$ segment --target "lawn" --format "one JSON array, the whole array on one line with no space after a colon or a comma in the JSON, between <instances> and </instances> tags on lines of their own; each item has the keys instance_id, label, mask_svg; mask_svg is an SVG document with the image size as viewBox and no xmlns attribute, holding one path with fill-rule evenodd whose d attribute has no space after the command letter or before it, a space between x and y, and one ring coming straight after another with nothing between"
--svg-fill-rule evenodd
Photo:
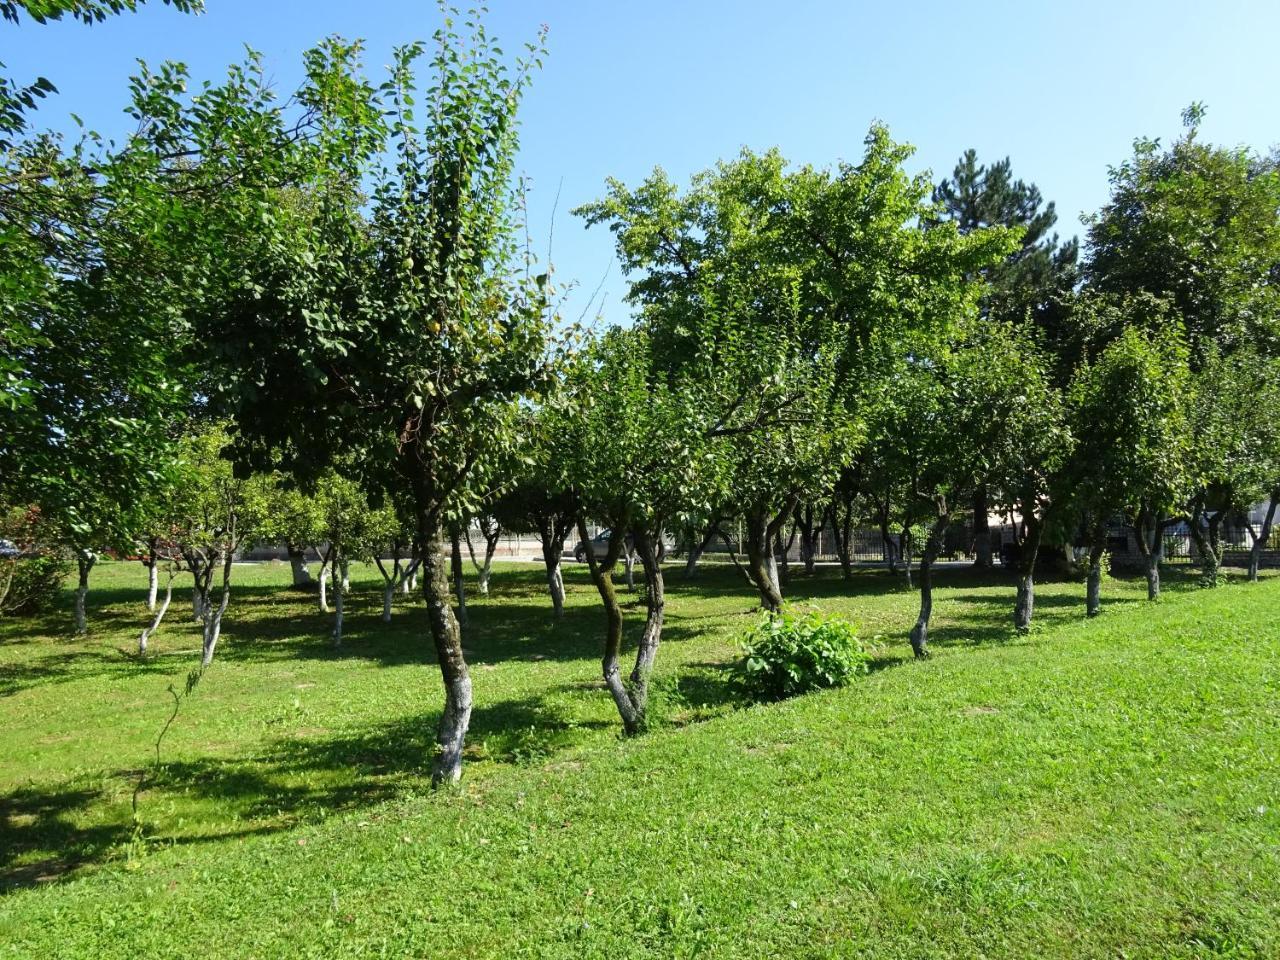
<instances>
[{"instance_id":1,"label":"lawn","mask_svg":"<svg viewBox=\"0 0 1280 960\"><path fill-rule=\"evenodd\" d=\"M1081 583L1044 583L1037 592L1037 628L1024 637L1011 632L1012 583L953 570L940 573L930 662L911 662L905 642L917 597L875 570L842 584L834 570L790 583L791 600L850 617L875 649L875 669L850 687L771 705L745 705L732 683L736 639L756 619L751 592L728 571L709 569L687 586L672 571L652 733L623 742L614 706L596 679L603 616L582 570L569 568L566 619L553 625L536 566L500 566L491 598L472 598L468 649L477 701L463 787L433 794L427 786L431 743L442 695L420 606L402 600L390 625L381 622L376 570L357 569L343 649L333 651L313 596L286 589L287 565L243 567L216 662L181 709L138 798L143 835L132 829L131 798L184 678L198 657L198 635L178 597L145 663L131 652L144 621L140 566L112 563L95 572L88 640L69 638L67 609L33 622L0 620L0 957L498 957L1280 957L1280 578L1204 591L1172 573L1166 599L1148 605L1141 581L1109 581L1105 616L1085 622Z\"/></svg>"}]
</instances>

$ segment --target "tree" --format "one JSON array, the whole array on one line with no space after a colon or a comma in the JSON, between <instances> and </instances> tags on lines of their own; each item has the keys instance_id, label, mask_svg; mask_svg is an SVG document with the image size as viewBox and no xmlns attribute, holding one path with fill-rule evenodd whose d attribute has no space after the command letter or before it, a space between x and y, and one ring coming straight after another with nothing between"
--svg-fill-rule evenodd
<instances>
[{"instance_id":1,"label":"tree","mask_svg":"<svg viewBox=\"0 0 1280 960\"><path fill-rule=\"evenodd\" d=\"M748 571L767 610L778 610L782 600L773 544L799 503L825 496L859 440L861 390L884 371L903 332L944 322L975 294L965 280L1007 253L1007 239L994 230L962 237L953 226L922 232L917 224L928 212L929 182L903 172L911 148L893 142L882 126L869 132L862 161L823 171L805 167L790 172L777 151L759 155L748 152L698 176L682 195L660 170L634 190L611 180L607 197L578 211L592 223L607 223L616 234L620 260L633 279L629 296L653 331L654 347L663 364L680 373L715 435L723 437L732 502L721 505L745 518Z\"/></svg>"},{"instance_id":2,"label":"tree","mask_svg":"<svg viewBox=\"0 0 1280 960\"><path fill-rule=\"evenodd\" d=\"M1187 504L1186 517L1199 549L1207 583L1216 583L1220 548L1215 541L1219 523L1233 507L1231 457L1221 457L1232 391L1258 389L1240 375L1248 369L1264 373L1272 368L1254 363L1248 357L1274 358L1280 351L1280 293L1275 282L1280 259L1280 173L1272 160L1258 157L1241 148L1225 149L1202 142L1197 133L1205 108L1195 103L1183 113L1184 134L1166 149L1155 139L1137 139L1132 157L1110 171L1111 198L1090 220L1085 274L1091 285L1101 292L1117 295L1145 293L1165 300L1183 328L1196 406L1192 409L1193 439L1189 452L1200 476Z\"/></svg>"},{"instance_id":3,"label":"tree","mask_svg":"<svg viewBox=\"0 0 1280 960\"><path fill-rule=\"evenodd\" d=\"M225 235L214 246L221 276L193 307L193 322L220 342L210 388L215 402L237 422L239 456L248 464L281 456L285 468L299 476L316 475L343 456L397 470L410 492L430 628L446 691L433 781L458 780L471 708L471 684L448 589L440 538L447 519L476 462L515 442L498 411L538 387L544 375L544 278L523 281L512 244L510 173L516 142L516 111L542 47L531 43L527 56L510 69L477 20L459 34L450 15L436 35L432 80L419 119L413 68L425 49L417 43L396 50L389 80L375 90L359 76L358 47L333 41L308 55L309 80L297 99L314 118L315 135L295 145L307 174L307 204L280 212L269 188L235 206ZM373 181L368 219L360 186Z\"/></svg>"},{"instance_id":4,"label":"tree","mask_svg":"<svg viewBox=\"0 0 1280 960\"><path fill-rule=\"evenodd\" d=\"M648 330L613 328L586 349L568 371L566 389L547 412L549 432L558 448L559 483L572 490L581 509L576 518L590 572L607 616L601 672L620 714L625 735L635 735L645 730L650 678L660 644L665 612L665 588L659 548L666 529L679 523L685 510L704 509L717 479L718 461L711 448L716 442L679 376L656 364ZM630 538L645 573L646 622L637 647L634 667L625 681L619 664L623 637L623 616L613 583L614 572ZM605 554L598 557L587 527L588 518L598 520L611 530Z\"/></svg>"},{"instance_id":5,"label":"tree","mask_svg":"<svg viewBox=\"0 0 1280 960\"><path fill-rule=\"evenodd\" d=\"M989 285L982 302L982 315L998 321L1031 324L1042 329L1053 328L1060 298L1070 292L1075 280L1078 245L1074 238L1060 245L1057 234L1049 235L1058 218L1052 201L1044 205L1038 186L1013 179L1010 158L988 165L979 165L975 149L964 152L949 178L939 182L932 193L933 201L940 206L940 219L954 223L963 235L996 225L1021 230L1020 244L1007 258L982 271ZM974 492L973 517L976 568L989 569L992 563L988 518L992 497L986 484L980 483Z\"/></svg>"},{"instance_id":6,"label":"tree","mask_svg":"<svg viewBox=\"0 0 1280 960\"><path fill-rule=\"evenodd\" d=\"M193 579L195 613L202 626L202 667L208 667L213 660L230 600L234 557L240 548L256 539L270 501L268 477L260 476L243 479L237 477L230 461L231 441L222 425L211 425L184 438L180 447L183 481L175 486L172 535L183 564ZM219 583L216 601L213 594L215 580Z\"/></svg>"},{"instance_id":7,"label":"tree","mask_svg":"<svg viewBox=\"0 0 1280 960\"><path fill-rule=\"evenodd\" d=\"M1128 323L1123 332L1078 368L1067 395L1067 416L1076 444L1060 475L1060 498L1078 517L1089 550L1086 611L1090 617L1100 613L1101 564L1107 541L1107 526L1117 514L1132 519L1145 565L1150 599L1160 595L1159 562L1163 526L1160 519L1178 511L1191 480L1187 455L1191 440L1187 415L1189 386L1185 346L1174 327L1149 315L1164 316L1166 305L1144 297L1117 302L1086 296L1075 305L1076 314L1122 313ZM1104 319L1102 323L1109 327L1115 320Z\"/></svg>"}]
</instances>

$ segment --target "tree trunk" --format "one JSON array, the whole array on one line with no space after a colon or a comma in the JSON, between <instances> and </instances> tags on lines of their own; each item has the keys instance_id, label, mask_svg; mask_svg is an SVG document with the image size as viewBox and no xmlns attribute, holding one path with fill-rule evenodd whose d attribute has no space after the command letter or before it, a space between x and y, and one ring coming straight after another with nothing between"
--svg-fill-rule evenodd
<instances>
[{"instance_id":1,"label":"tree trunk","mask_svg":"<svg viewBox=\"0 0 1280 960\"><path fill-rule=\"evenodd\" d=\"M501 526L494 520L490 518L482 521L481 530L485 540L485 549L483 563L477 561L470 535L470 526L465 532L465 538L470 558L478 573L478 591L481 596L488 597L490 586L492 563L501 534Z\"/></svg>"},{"instance_id":2,"label":"tree trunk","mask_svg":"<svg viewBox=\"0 0 1280 960\"><path fill-rule=\"evenodd\" d=\"M646 602L647 614L645 626L637 651L635 664L630 677L631 683L630 695L640 730L645 727L649 682L661 638L665 607L665 585L657 551L647 530L636 529L634 536L635 545L646 576Z\"/></svg>"},{"instance_id":3,"label":"tree trunk","mask_svg":"<svg viewBox=\"0 0 1280 960\"><path fill-rule=\"evenodd\" d=\"M782 528L780 527L774 535L774 549L771 555L775 560L774 573L775 579L780 585L788 583L790 575L789 560L790 549L795 539L795 531L793 530L790 537L785 542L782 538Z\"/></svg>"},{"instance_id":4,"label":"tree trunk","mask_svg":"<svg viewBox=\"0 0 1280 960\"><path fill-rule=\"evenodd\" d=\"M613 581L613 572L625 541L624 529L615 529L604 558L598 561L584 519L578 518L579 534L584 543L589 570L606 612L606 630L602 660L602 675L621 717L625 736L631 736L642 732L642 721L621 677L619 662L622 638L622 615Z\"/></svg>"},{"instance_id":5,"label":"tree trunk","mask_svg":"<svg viewBox=\"0 0 1280 960\"><path fill-rule=\"evenodd\" d=\"M140 656L145 656L148 649L148 640L159 628L169 608L172 598L175 573L171 568L167 582L165 596L149 627L144 628L140 635L138 651Z\"/></svg>"},{"instance_id":6,"label":"tree trunk","mask_svg":"<svg viewBox=\"0 0 1280 960\"><path fill-rule=\"evenodd\" d=\"M626 585L628 592L634 592L635 588L634 583L634 578L635 554L634 545L624 540L623 555Z\"/></svg>"},{"instance_id":7,"label":"tree trunk","mask_svg":"<svg viewBox=\"0 0 1280 960\"><path fill-rule=\"evenodd\" d=\"M918 659L925 659L930 655L928 647L928 631L932 610L932 571L934 562L941 551L943 537L950 522L950 513L946 506L945 500L940 500L939 513L930 530L921 559L919 568L920 608L917 620L910 634L910 642L914 656Z\"/></svg>"},{"instance_id":8,"label":"tree trunk","mask_svg":"<svg viewBox=\"0 0 1280 960\"><path fill-rule=\"evenodd\" d=\"M700 543L691 544L683 575L683 579L687 581L693 579L697 565L700 559L716 537L719 529L719 514L713 514Z\"/></svg>"},{"instance_id":9,"label":"tree trunk","mask_svg":"<svg viewBox=\"0 0 1280 960\"><path fill-rule=\"evenodd\" d=\"M230 582L234 547L228 547L223 564L221 594L216 611L211 613L207 587L202 602L204 617L202 667L207 668L212 662L219 638L223 618L229 603L231 589Z\"/></svg>"},{"instance_id":10,"label":"tree trunk","mask_svg":"<svg viewBox=\"0 0 1280 960\"><path fill-rule=\"evenodd\" d=\"M1021 552L1021 561L1014 615L1015 627L1021 631L1028 630L1032 622L1034 610L1034 582L1035 568L1044 528L1043 518L1037 519L1032 515L1024 514L1024 521L1027 526L1027 534Z\"/></svg>"},{"instance_id":11,"label":"tree trunk","mask_svg":"<svg viewBox=\"0 0 1280 960\"><path fill-rule=\"evenodd\" d=\"M192 594L192 605L193 619L197 622L203 622L203 598L198 588L193 587Z\"/></svg>"},{"instance_id":12,"label":"tree trunk","mask_svg":"<svg viewBox=\"0 0 1280 960\"><path fill-rule=\"evenodd\" d=\"M345 556L341 556L338 565L338 570L340 574L341 589L345 592L350 590L349 565L348 561Z\"/></svg>"},{"instance_id":13,"label":"tree trunk","mask_svg":"<svg viewBox=\"0 0 1280 960\"><path fill-rule=\"evenodd\" d=\"M975 556L974 569L991 570L993 566L989 520L989 499L987 486L983 485L978 488L973 498L973 531Z\"/></svg>"},{"instance_id":14,"label":"tree trunk","mask_svg":"<svg viewBox=\"0 0 1280 960\"><path fill-rule=\"evenodd\" d=\"M852 577L852 557L851 542L853 513L852 506L848 503L842 511L837 501L833 501L830 510L830 518L835 538L835 550L840 564L842 579L848 582Z\"/></svg>"},{"instance_id":15,"label":"tree trunk","mask_svg":"<svg viewBox=\"0 0 1280 960\"><path fill-rule=\"evenodd\" d=\"M815 525L815 512L812 504L807 504L796 510L796 529L799 535L800 545L800 557L806 576L812 576L815 572L817 549L817 534L819 525Z\"/></svg>"},{"instance_id":16,"label":"tree trunk","mask_svg":"<svg viewBox=\"0 0 1280 960\"><path fill-rule=\"evenodd\" d=\"M1263 522L1260 534L1254 534L1251 523L1247 526L1253 540L1250 551L1248 570L1248 578L1250 582L1258 582L1262 553L1269 541L1277 509L1280 504L1280 488L1272 492L1268 509Z\"/></svg>"},{"instance_id":17,"label":"tree trunk","mask_svg":"<svg viewBox=\"0 0 1280 960\"><path fill-rule=\"evenodd\" d=\"M148 612L154 612L156 608L158 589L158 555L156 538L151 538L148 544L148 558L144 563L148 569L148 583L147 608Z\"/></svg>"},{"instance_id":18,"label":"tree trunk","mask_svg":"<svg viewBox=\"0 0 1280 960\"><path fill-rule=\"evenodd\" d=\"M1101 563L1105 550L1105 539L1095 533L1090 546L1086 593L1086 616L1091 617L1099 615L1101 611L1100 591L1101 587Z\"/></svg>"},{"instance_id":19,"label":"tree trunk","mask_svg":"<svg viewBox=\"0 0 1280 960\"><path fill-rule=\"evenodd\" d=\"M383 606L381 618L383 622L388 623L392 621L393 600L396 583L393 581L385 584L383 595Z\"/></svg>"},{"instance_id":20,"label":"tree trunk","mask_svg":"<svg viewBox=\"0 0 1280 960\"><path fill-rule=\"evenodd\" d=\"M553 615L556 620L561 619L564 613L565 591L561 568L564 544L568 531L560 518L553 514L547 514L540 517L538 534L541 546L546 578L553 607Z\"/></svg>"},{"instance_id":21,"label":"tree trunk","mask_svg":"<svg viewBox=\"0 0 1280 960\"><path fill-rule=\"evenodd\" d=\"M1154 514L1144 505L1140 509L1132 525L1139 550L1144 562L1149 601L1158 600L1160 595L1160 568L1163 524L1159 516Z\"/></svg>"},{"instance_id":22,"label":"tree trunk","mask_svg":"<svg viewBox=\"0 0 1280 960\"><path fill-rule=\"evenodd\" d=\"M453 530L450 535L450 571L456 603L456 616L461 630L467 630L469 625L466 606L463 564L461 552L460 537L457 531Z\"/></svg>"},{"instance_id":23,"label":"tree trunk","mask_svg":"<svg viewBox=\"0 0 1280 960\"><path fill-rule=\"evenodd\" d=\"M432 779L433 785L457 782L461 777L463 749L472 709L472 687L462 648L460 627L452 609L441 531L428 526L425 516L420 515L419 525L422 530L421 583L428 614L428 619L445 689L445 703L437 734L438 754L434 765Z\"/></svg>"},{"instance_id":24,"label":"tree trunk","mask_svg":"<svg viewBox=\"0 0 1280 960\"><path fill-rule=\"evenodd\" d=\"M75 625L76 633L82 635L87 632L86 600L89 582L89 574L97 559L96 554L87 548L77 549L78 584L75 597Z\"/></svg>"},{"instance_id":25,"label":"tree trunk","mask_svg":"<svg viewBox=\"0 0 1280 960\"><path fill-rule=\"evenodd\" d=\"M318 600L319 608L322 613L329 613L328 594L328 582L332 572L332 552L322 558L318 579Z\"/></svg>"},{"instance_id":26,"label":"tree trunk","mask_svg":"<svg viewBox=\"0 0 1280 960\"><path fill-rule=\"evenodd\" d=\"M344 600L347 589L347 582L345 576L340 576L335 579L334 587L335 615L332 633L332 643L335 650L342 646L344 620ZM338 562L340 571L345 567L345 560L335 558Z\"/></svg>"},{"instance_id":27,"label":"tree trunk","mask_svg":"<svg viewBox=\"0 0 1280 960\"><path fill-rule=\"evenodd\" d=\"M308 586L312 581L308 565L305 560L305 548L299 548L295 544L286 542L286 547L292 574L292 586L296 588Z\"/></svg>"},{"instance_id":28,"label":"tree trunk","mask_svg":"<svg viewBox=\"0 0 1280 960\"><path fill-rule=\"evenodd\" d=\"M913 544L909 525L904 524L899 537L899 545L905 582L908 589L912 589L912 558Z\"/></svg>"},{"instance_id":29,"label":"tree trunk","mask_svg":"<svg viewBox=\"0 0 1280 960\"><path fill-rule=\"evenodd\" d=\"M773 556L773 538L776 531L771 528L765 511L754 507L746 516L746 533L747 573L759 592L762 608L771 614L780 611L782 604L782 596Z\"/></svg>"},{"instance_id":30,"label":"tree trunk","mask_svg":"<svg viewBox=\"0 0 1280 960\"><path fill-rule=\"evenodd\" d=\"M1219 583L1221 557L1216 543L1217 535L1217 528L1221 516L1220 512L1207 520L1209 529L1208 536L1201 525L1201 519L1206 515L1202 501L1198 498L1193 510L1188 526L1190 533L1200 555L1200 563L1202 571L1201 585L1207 587L1216 587Z\"/></svg>"}]
</instances>

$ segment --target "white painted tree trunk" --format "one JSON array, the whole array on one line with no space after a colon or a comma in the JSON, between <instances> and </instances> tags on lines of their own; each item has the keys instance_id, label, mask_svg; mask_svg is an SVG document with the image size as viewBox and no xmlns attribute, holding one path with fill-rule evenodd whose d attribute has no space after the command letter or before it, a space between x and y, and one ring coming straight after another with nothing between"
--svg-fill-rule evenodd
<instances>
[{"instance_id":1,"label":"white painted tree trunk","mask_svg":"<svg viewBox=\"0 0 1280 960\"><path fill-rule=\"evenodd\" d=\"M322 613L326 613L330 612L328 601L327 587L330 574L330 564L326 562L322 564L319 574L318 583L319 589L318 598L319 608Z\"/></svg>"},{"instance_id":2,"label":"white painted tree trunk","mask_svg":"<svg viewBox=\"0 0 1280 960\"><path fill-rule=\"evenodd\" d=\"M147 607L147 611L155 611L156 607L158 591L158 571L156 559L153 554L151 561L148 565L148 584Z\"/></svg>"},{"instance_id":3,"label":"white painted tree trunk","mask_svg":"<svg viewBox=\"0 0 1280 960\"><path fill-rule=\"evenodd\" d=\"M165 616L172 600L174 578L171 572L168 580L164 599L148 628L144 628L140 635L139 642L139 656L146 656L149 637L157 631Z\"/></svg>"}]
</instances>

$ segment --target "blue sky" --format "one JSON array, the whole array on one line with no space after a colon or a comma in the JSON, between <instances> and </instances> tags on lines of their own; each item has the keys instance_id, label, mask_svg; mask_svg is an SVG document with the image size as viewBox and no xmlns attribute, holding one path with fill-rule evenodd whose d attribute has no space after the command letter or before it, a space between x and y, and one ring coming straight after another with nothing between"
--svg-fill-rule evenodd
<instances>
[{"instance_id":1,"label":"blue sky","mask_svg":"<svg viewBox=\"0 0 1280 960\"><path fill-rule=\"evenodd\" d=\"M741 149L777 146L794 162L824 164L857 157L868 125L877 118L917 149L914 167L947 173L966 146L988 160L1010 155L1016 175L1036 182L1059 209L1061 234L1080 233L1078 216L1106 200L1106 165L1122 161L1135 135L1176 136L1179 111L1194 99L1208 103L1205 137L1266 151L1280 141L1280 8L1279 0L1075 0L1004 2L753 0L613 2L602 0L492 0L489 27L511 50L548 23L550 55L525 104L520 168L534 183L530 220L536 246L544 248L557 189L560 195L553 254L558 279L580 284L565 311L572 320L604 276L604 316L625 320L624 288L606 229L587 231L566 211L600 194L607 175L635 183L658 164L679 180ZM197 79L218 78L249 44L262 52L282 91L297 84L302 51L328 33L366 39L370 74L379 75L393 44L430 36L438 20L433 0L206 0L207 13L194 18L178 14L153 2L153 6L90 28L69 21L48 26L0 24L0 59L16 79L43 72L61 89L42 109L42 125L62 127L72 110L104 133L125 129L120 113L135 58L184 61Z\"/></svg>"}]
</instances>

